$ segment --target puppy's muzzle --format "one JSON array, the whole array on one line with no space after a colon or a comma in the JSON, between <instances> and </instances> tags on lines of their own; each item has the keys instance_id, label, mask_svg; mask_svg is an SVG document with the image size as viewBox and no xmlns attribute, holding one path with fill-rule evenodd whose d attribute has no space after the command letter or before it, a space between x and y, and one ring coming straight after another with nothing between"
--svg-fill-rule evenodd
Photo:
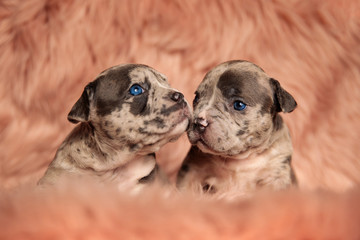
<instances>
[{"instance_id":1,"label":"puppy's muzzle","mask_svg":"<svg viewBox=\"0 0 360 240\"><path fill-rule=\"evenodd\" d=\"M199 133L203 133L204 132L206 128L209 124L207 120L203 118L199 118L199 117L194 120L194 125L195 131L196 129Z\"/></svg>"}]
</instances>

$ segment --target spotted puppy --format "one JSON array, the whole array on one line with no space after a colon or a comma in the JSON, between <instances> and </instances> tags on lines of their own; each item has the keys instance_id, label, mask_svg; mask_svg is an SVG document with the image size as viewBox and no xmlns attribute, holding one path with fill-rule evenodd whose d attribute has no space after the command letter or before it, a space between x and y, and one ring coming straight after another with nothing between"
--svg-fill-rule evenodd
<instances>
[{"instance_id":1,"label":"spotted puppy","mask_svg":"<svg viewBox=\"0 0 360 240\"><path fill-rule=\"evenodd\" d=\"M129 64L112 67L104 71L93 81L86 86L81 96L72 108L68 116L68 120L73 123L78 124L63 142L58 150L54 159L49 166L44 176L40 179L39 184L50 183L56 183L60 177L81 176L95 177L101 181L109 181L128 186L138 186L154 179L157 174L157 166L154 153L163 145L178 138L187 129L190 119L190 109L182 94L169 86L166 77L152 68L145 65Z\"/></svg>"},{"instance_id":2,"label":"spotted puppy","mask_svg":"<svg viewBox=\"0 0 360 240\"><path fill-rule=\"evenodd\" d=\"M217 66L208 73L197 89L195 98L193 102L194 112L194 120L188 131L189 140L193 145L184 161L177 178L177 185L179 189L188 189L196 192L215 193L221 196L235 196L248 195L259 189L263 188L276 190L288 188L296 183L295 177L291 166L292 146L289 131L278 112L290 112L294 110L297 104L293 97L281 87L278 81L270 77L259 67L251 62L238 60L226 62Z\"/></svg>"}]
</instances>

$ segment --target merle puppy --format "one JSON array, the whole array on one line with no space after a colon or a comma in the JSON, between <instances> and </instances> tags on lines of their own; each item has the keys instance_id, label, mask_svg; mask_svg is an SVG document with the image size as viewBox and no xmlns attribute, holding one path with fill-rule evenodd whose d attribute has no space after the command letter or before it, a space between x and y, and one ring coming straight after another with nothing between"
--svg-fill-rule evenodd
<instances>
[{"instance_id":1,"label":"merle puppy","mask_svg":"<svg viewBox=\"0 0 360 240\"><path fill-rule=\"evenodd\" d=\"M210 193L228 197L245 196L250 194L259 189L271 189L275 190L286 189L296 183L295 176L291 166L292 144L288 129L278 112L292 112L297 105L293 97L281 87L278 81L270 77L259 67L251 62L238 60L226 62L217 66L208 72L198 88L193 102L194 112L194 118L188 133L188 138L193 145L184 161L177 178L177 185L180 190L189 190L202 193Z\"/></svg>"},{"instance_id":2,"label":"merle puppy","mask_svg":"<svg viewBox=\"0 0 360 240\"><path fill-rule=\"evenodd\" d=\"M169 86L166 77L152 68L145 65L133 64L127 64L110 68L104 71L93 81L86 86L81 96L75 104L68 115L68 120L77 125L61 145L43 177L39 180L39 184L56 183L61 177L80 176L89 176L100 181L108 181L127 186L139 186L154 180L158 174L154 152L167 142L175 140L187 129L190 117L190 109L182 94Z\"/></svg>"}]
</instances>

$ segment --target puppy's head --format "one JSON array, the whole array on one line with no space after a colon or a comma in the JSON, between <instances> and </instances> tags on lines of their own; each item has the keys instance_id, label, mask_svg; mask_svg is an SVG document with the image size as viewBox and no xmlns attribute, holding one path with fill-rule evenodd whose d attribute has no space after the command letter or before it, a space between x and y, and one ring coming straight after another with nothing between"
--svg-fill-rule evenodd
<instances>
[{"instance_id":1,"label":"puppy's head","mask_svg":"<svg viewBox=\"0 0 360 240\"><path fill-rule=\"evenodd\" d=\"M267 76L261 68L252 63L245 61L230 61L219 65L207 73L204 79L197 89L195 98L193 102L194 114L194 119L188 132L188 136L191 143L197 145L202 151L217 155L232 156L243 154L251 149L255 149L264 144L269 140L273 132L282 128L282 121L277 112L290 112L294 110L297 104L292 96L281 87L278 81Z\"/></svg>"},{"instance_id":2,"label":"puppy's head","mask_svg":"<svg viewBox=\"0 0 360 240\"><path fill-rule=\"evenodd\" d=\"M131 152L141 152L145 154L156 151L164 144L179 137L185 131L188 126L190 117L190 110L188 105L182 94L176 90L170 87L165 76L153 69L145 65L131 64L126 64L110 68L102 72L94 81L89 83L85 88L81 96L71 110L68 116L68 120L73 123L84 122L88 122L92 124L100 138L108 144L115 147L126 148Z\"/></svg>"}]
</instances>

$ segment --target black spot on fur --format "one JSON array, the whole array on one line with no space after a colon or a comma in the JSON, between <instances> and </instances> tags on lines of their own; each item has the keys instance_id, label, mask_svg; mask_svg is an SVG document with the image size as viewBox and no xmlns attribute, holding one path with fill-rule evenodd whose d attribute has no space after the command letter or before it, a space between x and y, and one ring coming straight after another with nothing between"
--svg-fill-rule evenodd
<instances>
[{"instance_id":1,"label":"black spot on fur","mask_svg":"<svg viewBox=\"0 0 360 240\"><path fill-rule=\"evenodd\" d=\"M139 148L138 144L134 144L130 143L129 145L129 149L132 153L133 152L139 149Z\"/></svg>"},{"instance_id":2,"label":"black spot on fur","mask_svg":"<svg viewBox=\"0 0 360 240\"><path fill-rule=\"evenodd\" d=\"M86 142L86 146L89 148L94 148L95 146L95 144L91 142Z\"/></svg>"},{"instance_id":3,"label":"black spot on fur","mask_svg":"<svg viewBox=\"0 0 360 240\"><path fill-rule=\"evenodd\" d=\"M157 117L149 121L144 121L144 125L154 125L158 128L164 128L166 126L163 119L159 117Z\"/></svg>"},{"instance_id":4,"label":"black spot on fur","mask_svg":"<svg viewBox=\"0 0 360 240\"><path fill-rule=\"evenodd\" d=\"M121 130L121 128L117 128L116 130L116 134L119 134Z\"/></svg>"},{"instance_id":5,"label":"black spot on fur","mask_svg":"<svg viewBox=\"0 0 360 240\"><path fill-rule=\"evenodd\" d=\"M237 134L235 135L240 136L242 135L246 132L244 130L238 130Z\"/></svg>"},{"instance_id":6,"label":"black spot on fur","mask_svg":"<svg viewBox=\"0 0 360 240\"><path fill-rule=\"evenodd\" d=\"M148 131L147 133L146 128L144 128L140 127L138 130L139 133L144 134L148 134Z\"/></svg>"},{"instance_id":7,"label":"black spot on fur","mask_svg":"<svg viewBox=\"0 0 360 240\"><path fill-rule=\"evenodd\" d=\"M185 164L181 166L180 171L180 172L184 173L187 173L189 170L189 166L186 164Z\"/></svg>"},{"instance_id":8,"label":"black spot on fur","mask_svg":"<svg viewBox=\"0 0 360 240\"><path fill-rule=\"evenodd\" d=\"M186 107L186 102L183 100L180 101L173 105L167 108L166 107L165 105L162 105L162 107L160 111L161 114L165 116L169 116L170 114Z\"/></svg>"}]
</instances>

